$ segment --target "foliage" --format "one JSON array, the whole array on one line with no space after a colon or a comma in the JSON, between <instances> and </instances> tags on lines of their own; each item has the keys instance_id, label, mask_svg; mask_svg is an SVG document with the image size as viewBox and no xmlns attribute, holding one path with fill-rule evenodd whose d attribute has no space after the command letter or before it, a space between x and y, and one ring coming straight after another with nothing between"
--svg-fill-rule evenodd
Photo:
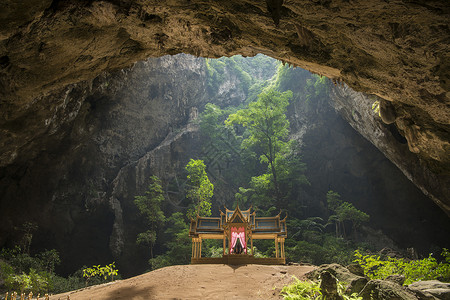
<instances>
[{"instance_id":1,"label":"foliage","mask_svg":"<svg viewBox=\"0 0 450 300\"><path fill-rule=\"evenodd\" d=\"M167 220L165 234L167 241L165 244L166 249L165 253L149 260L149 263L153 269L155 269L171 265L186 264L190 263L191 253L191 241L189 237L189 229L181 212L178 212L171 215Z\"/></svg>"},{"instance_id":2,"label":"foliage","mask_svg":"<svg viewBox=\"0 0 450 300\"><path fill-rule=\"evenodd\" d=\"M12 291L20 291L20 293L27 292L39 293L48 292L51 287L51 281L50 274L44 271L39 272L31 268L27 275L27 273L23 272L20 274L15 274L13 268L2 263L0 265L0 269L2 272L2 278L4 282L6 289Z\"/></svg>"},{"instance_id":3,"label":"foliage","mask_svg":"<svg viewBox=\"0 0 450 300\"><path fill-rule=\"evenodd\" d=\"M340 195L338 193L331 190L329 190L326 196L328 208L333 211L334 211L341 205L343 201L340 199Z\"/></svg>"},{"instance_id":4,"label":"foliage","mask_svg":"<svg viewBox=\"0 0 450 300\"><path fill-rule=\"evenodd\" d=\"M25 253L29 254L30 252L30 247L32 242L33 232L35 232L38 228L37 224L36 224L32 222L25 222L20 226L19 231L21 231L23 235L22 236L20 243L20 247L23 251Z\"/></svg>"},{"instance_id":5,"label":"foliage","mask_svg":"<svg viewBox=\"0 0 450 300\"><path fill-rule=\"evenodd\" d=\"M208 89L212 92L218 89L219 87L225 79L225 63L219 60L206 59L205 62L207 70L207 85Z\"/></svg>"},{"instance_id":6,"label":"foliage","mask_svg":"<svg viewBox=\"0 0 450 300\"><path fill-rule=\"evenodd\" d=\"M428 257L420 260L408 260L401 258L386 257L388 258L383 259L378 255L363 255L358 249L354 253L355 258L354 262L358 263L364 269L365 275L372 279L384 279L390 275L399 274L405 276L405 285L407 285L420 280L431 280L435 279L446 282L450 282L450 252L444 248L442 253L443 261L439 262L430 254Z\"/></svg>"},{"instance_id":7,"label":"foliage","mask_svg":"<svg viewBox=\"0 0 450 300\"><path fill-rule=\"evenodd\" d=\"M202 151L203 155L202 159L208 164L208 175L215 179L216 188L221 189L230 187L222 187L227 184L234 186L238 186L243 182L247 182L252 174L251 171L254 168L245 166L249 161L241 148L242 137L238 136L232 128L225 126L224 122L228 115L236 111L235 107L230 107L222 109L216 105L206 104L204 112L200 114L200 131L202 135ZM235 166L240 166L239 170Z\"/></svg>"},{"instance_id":8,"label":"foliage","mask_svg":"<svg viewBox=\"0 0 450 300\"><path fill-rule=\"evenodd\" d=\"M104 279L105 280L110 277L112 282L113 280L114 282L114 276L118 276L118 269L116 269L115 262L112 263L104 266L98 265L94 265L93 267L85 268L83 270L83 276L86 280L86 287L88 284L89 280L95 277L99 277Z\"/></svg>"},{"instance_id":9,"label":"foliage","mask_svg":"<svg viewBox=\"0 0 450 300\"><path fill-rule=\"evenodd\" d=\"M282 295L284 299L293 300L297 300L320 299L326 300L325 296L322 295L320 288L320 282L308 281L302 281L298 279L294 276L294 281L291 285L284 286L280 294ZM345 285L339 281L337 281L337 289L338 295L342 297L342 299L347 300L362 300L362 297L358 297L356 293L349 295L345 294Z\"/></svg>"},{"instance_id":10,"label":"foliage","mask_svg":"<svg viewBox=\"0 0 450 300\"><path fill-rule=\"evenodd\" d=\"M267 255L259 250L255 245L253 248L253 254L255 258L267 258L271 256Z\"/></svg>"},{"instance_id":11,"label":"foliage","mask_svg":"<svg viewBox=\"0 0 450 300\"><path fill-rule=\"evenodd\" d=\"M289 103L289 99L292 98L292 91L281 93L273 89L270 89L259 94L257 101L250 103L246 109L242 109L233 114L231 114L225 122L226 126L241 125L247 129L248 135L243 141L242 147L253 149L261 154L260 159L260 163L267 163L273 185L274 195L280 206L280 188L277 176L279 171L276 164L278 157L289 147L289 143L285 141L287 139L289 131L289 122L285 114ZM266 175L265 179L269 178Z\"/></svg>"},{"instance_id":12,"label":"foliage","mask_svg":"<svg viewBox=\"0 0 450 300\"><path fill-rule=\"evenodd\" d=\"M294 275L294 283L283 287L281 294L285 300L300 300L317 299L321 299L322 294L320 290L320 283L311 281L302 281L298 279Z\"/></svg>"},{"instance_id":13,"label":"foliage","mask_svg":"<svg viewBox=\"0 0 450 300\"><path fill-rule=\"evenodd\" d=\"M256 240L256 238L253 242L255 251L255 257L273 257L275 252L275 249L273 240Z\"/></svg>"},{"instance_id":14,"label":"foliage","mask_svg":"<svg viewBox=\"0 0 450 300\"><path fill-rule=\"evenodd\" d=\"M210 240L206 239L202 241L202 256L205 257L222 257L223 253L223 247L222 240Z\"/></svg>"},{"instance_id":15,"label":"foliage","mask_svg":"<svg viewBox=\"0 0 450 300\"><path fill-rule=\"evenodd\" d=\"M30 256L27 251L23 251L21 247L17 246L15 248L11 249L4 248L0 253L0 282L4 282L5 288L8 290L15 290L23 292L43 293L52 290L53 286L54 269L60 262L59 253L55 250L46 250L34 256ZM29 245L26 246L28 249Z\"/></svg>"},{"instance_id":16,"label":"foliage","mask_svg":"<svg viewBox=\"0 0 450 300\"><path fill-rule=\"evenodd\" d=\"M55 293L60 293L81 288L86 285L83 275L85 267L66 278L64 278L55 274L55 268L61 261L58 253L55 249L43 251L32 256L25 252L18 246L12 249L3 248L0 253L0 289L6 289L7 291L30 292L34 294ZM96 278L90 277L88 281L89 284L98 284L104 282L108 276L113 281L115 276L119 276L115 267L114 263L102 267L98 266L100 270L96 270ZM2 281L4 286L1 286Z\"/></svg>"},{"instance_id":17,"label":"foliage","mask_svg":"<svg viewBox=\"0 0 450 300\"><path fill-rule=\"evenodd\" d=\"M287 64L280 64L271 86L280 91L292 90L293 94L293 102L305 102L310 108L317 107L324 104L329 95L330 88L329 81L326 77L314 75L305 70L291 67Z\"/></svg>"},{"instance_id":18,"label":"foliage","mask_svg":"<svg viewBox=\"0 0 450 300\"><path fill-rule=\"evenodd\" d=\"M187 198L192 200L194 205L188 211L188 218L194 218L197 214L201 216L211 216L211 204L210 200L213 196L214 186L210 181L206 173L206 167L203 160L197 160L191 159L185 168L188 173L187 177L188 181L189 187L187 191Z\"/></svg>"},{"instance_id":19,"label":"foliage","mask_svg":"<svg viewBox=\"0 0 450 300\"><path fill-rule=\"evenodd\" d=\"M23 273L19 275L14 275L6 281L7 288L11 290L19 290L21 294L30 290L31 290L31 281L30 276L25 273Z\"/></svg>"},{"instance_id":20,"label":"foliage","mask_svg":"<svg viewBox=\"0 0 450 300\"><path fill-rule=\"evenodd\" d=\"M59 255L59 253L54 249L50 249L52 250L47 250L40 253L37 256L41 262L42 267L45 268L46 272L53 273L57 264L58 266L61 262Z\"/></svg>"},{"instance_id":21,"label":"foliage","mask_svg":"<svg viewBox=\"0 0 450 300\"><path fill-rule=\"evenodd\" d=\"M356 232L359 227L360 227L361 223L369 221L369 215L359 210L351 203L342 201L338 193L331 190L326 195L328 207L334 214L329 217L328 223L335 223L336 233L336 237L346 237L345 226L344 222L349 220L352 224L352 229L355 236Z\"/></svg>"},{"instance_id":22,"label":"foliage","mask_svg":"<svg viewBox=\"0 0 450 300\"><path fill-rule=\"evenodd\" d=\"M347 202L343 202L336 210L336 213L338 217L338 219L342 222L347 220L352 222L353 226L355 229L359 227L362 222L368 222L369 220L369 215L355 208L353 204Z\"/></svg>"},{"instance_id":23,"label":"foliage","mask_svg":"<svg viewBox=\"0 0 450 300\"><path fill-rule=\"evenodd\" d=\"M232 74L237 77L238 82L239 82L244 93L248 94L252 93L249 91L254 85L258 85L266 79L272 77L276 68L276 60L260 54L250 58L245 58L240 55L238 55L231 57L224 57L217 59L206 59L205 61L207 72L207 87L210 93L214 94L225 81L227 74Z\"/></svg>"},{"instance_id":24,"label":"foliage","mask_svg":"<svg viewBox=\"0 0 450 300\"><path fill-rule=\"evenodd\" d=\"M305 240L296 240L291 238L287 238L285 246L286 252L286 257L288 261L303 262L318 265L329 263L338 263L344 265L348 265L352 260L352 253L357 247L366 248L367 246L363 244L359 244L340 238L336 238L334 235L317 232L305 233Z\"/></svg>"},{"instance_id":25,"label":"foliage","mask_svg":"<svg viewBox=\"0 0 450 300\"><path fill-rule=\"evenodd\" d=\"M138 234L136 242L139 244L150 244L150 254L153 258L153 248L156 242L157 234L157 228L165 221L165 217L163 212L161 209L161 205L164 201L164 197L163 190L161 184L161 180L156 176L151 176L151 181L148 188L144 196L135 196L134 204L138 207L140 212L146 219L150 227L147 231Z\"/></svg>"},{"instance_id":26,"label":"foliage","mask_svg":"<svg viewBox=\"0 0 450 300\"><path fill-rule=\"evenodd\" d=\"M52 287L51 291L55 294L73 290L80 289L86 286L85 284L85 280L82 276L82 268L66 278L56 275L52 275ZM91 280L90 285L98 284L101 283L101 279L97 277L97 280Z\"/></svg>"},{"instance_id":27,"label":"foliage","mask_svg":"<svg viewBox=\"0 0 450 300\"><path fill-rule=\"evenodd\" d=\"M147 230L147 231L138 234L136 240L137 244L145 244L154 245L156 241L156 232L151 230ZM153 248L152 246L151 248Z\"/></svg>"},{"instance_id":28,"label":"foliage","mask_svg":"<svg viewBox=\"0 0 450 300\"><path fill-rule=\"evenodd\" d=\"M373 102L372 107L371 107L373 111L381 117L380 106L380 102L381 101L377 100Z\"/></svg>"}]
</instances>

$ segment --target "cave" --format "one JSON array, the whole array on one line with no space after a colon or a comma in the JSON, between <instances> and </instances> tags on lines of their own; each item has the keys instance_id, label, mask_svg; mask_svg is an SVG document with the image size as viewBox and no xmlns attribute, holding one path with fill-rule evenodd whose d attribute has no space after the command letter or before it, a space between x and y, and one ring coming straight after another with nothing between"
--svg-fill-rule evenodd
<instances>
[{"instance_id":1,"label":"cave","mask_svg":"<svg viewBox=\"0 0 450 300\"><path fill-rule=\"evenodd\" d=\"M392 241L404 248L412 246L424 254L433 248L448 247L450 204L450 176L449 23L450 8L447 1L285 1L281 0L216 2L189 0L171 3L124 1L59 1L37 0L18 3L7 1L0 6L0 136L1 144L0 167L0 247L13 246L21 237L19 225L30 220L40 225L34 237L36 250L57 247L66 261L60 271L67 275L81 266L84 253L89 253L84 264L108 263L116 259L127 277L146 270L132 266L136 255L144 256L145 250L136 246L131 236L137 233L141 224L130 222L137 210L131 204L134 194L143 191L151 174L171 173L171 185L179 185L176 174L186 163L185 158L199 154L199 149L189 145L198 140L198 134L189 125L198 110L202 111L210 93L204 80L207 68L204 58L269 56L287 65L330 79L331 99L307 118L296 118L297 112L290 113L291 127L301 133L308 122L318 126L309 128L303 138L309 142L304 146L310 180L320 177L314 170L327 171L330 177L305 191L305 201L319 203L311 207L310 214L323 209L314 195L342 185L342 197L352 199L352 193L366 196L358 203L373 216L372 220L386 236L378 236L392 246ZM224 104L238 101L244 92L234 83L219 101ZM371 105L376 100L380 105L380 117L375 119ZM151 135L135 128L151 127ZM415 224L403 231L398 229L402 224ZM439 244L419 246L422 240ZM296 79L308 76L298 70ZM374 169L374 176L366 174L367 169ZM233 197L231 192L222 197Z\"/></svg>"}]
</instances>

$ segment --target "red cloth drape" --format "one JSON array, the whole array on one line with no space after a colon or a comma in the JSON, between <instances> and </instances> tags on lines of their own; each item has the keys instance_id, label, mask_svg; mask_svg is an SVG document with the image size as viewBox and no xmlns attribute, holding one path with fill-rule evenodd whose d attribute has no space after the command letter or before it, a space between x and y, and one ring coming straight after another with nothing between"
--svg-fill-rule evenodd
<instances>
[{"instance_id":1,"label":"red cloth drape","mask_svg":"<svg viewBox=\"0 0 450 300\"><path fill-rule=\"evenodd\" d=\"M247 253L246 240L245 235L245 231L241 231L243 232L240 232L239 237L241 243L244 249L244 253Z\"/></svg>"},{"instance_id":2,"label":"red cloth drape","mask_svg":"<svg viewBox=\"0 0 450 300\"><path fill-rule=\"evenodd\" d=\"M235 246L237 241L238 235L238 233L234 231L232 231L231 234L231 246L230 253L233 253L234 249Z\"/></svg>"},{"instance_id":3,"label":"red cloth drape","mask_svg":"<svg viewBox=\"0 0 450 300\"><path fill-rule=\"evenodd\" d=\"M246 242L245 231L244 227L238 227L240 228L234 227L232 227L231 230L231 244L230 253L233 253L238 237L244 249L244 253L247 253Z\"/></svg>"}]
</instances>

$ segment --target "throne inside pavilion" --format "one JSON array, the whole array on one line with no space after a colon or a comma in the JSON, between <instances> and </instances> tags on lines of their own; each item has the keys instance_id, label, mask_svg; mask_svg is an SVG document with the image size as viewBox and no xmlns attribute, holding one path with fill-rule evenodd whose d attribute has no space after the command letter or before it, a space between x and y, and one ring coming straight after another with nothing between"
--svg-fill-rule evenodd
<instances>
[{"instance_id":1,"label":"throne inside pavilion","mask_svg":"<svg viewBox=\"0 0 450 300\"><path fill-rule=\"evenodd\" d=\"M230 210L226 209L224 213L220 210L220 217L202 217L198 216L194 219L191 218L189 234L192 240L192 251L191 264L211 264L215 263L220 264L285 264L285 258L284 243L287 236L286 220L287 216L281 219L279 214L273 217L257 217L255 212L251 212L251 209L241 211L238 205L235 210ZM267 258L258 258L254 257L253 239L273 239L275 246L275 257ZM201 253L202 243L204 239L223 239L223 253L222 257L202 257Z\"/></svg>"}]
</instances>

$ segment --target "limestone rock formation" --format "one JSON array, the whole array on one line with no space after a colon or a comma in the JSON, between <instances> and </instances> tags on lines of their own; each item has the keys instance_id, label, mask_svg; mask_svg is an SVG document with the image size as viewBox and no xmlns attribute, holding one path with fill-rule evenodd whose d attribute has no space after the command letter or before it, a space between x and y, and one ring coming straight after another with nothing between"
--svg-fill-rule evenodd
<instances>
[{"instance_id":1,"label":"limestone rock formation","mask_svg":"<svg viewBox=\"0 0 450 300\"><path fill-rule=\"evenodd\" d=\"M336 279L332 274L327 271L325 271L321 273L321 277L320 290L322 294L322 295L325 299L336 300L343 300L344 298L338 294L337 284L337 280Z\"/></svg>"},{"instance_id":2,"label":"limestone rock formation","mask_svg":"<svg viewBox=\"0 0 450 300\"><path fill-rule=\"evenodd\" d=\"M53 112L61 112L60 105L43 97L68 85L91 79L105 71L123 68L137 61L150 57L184 52L200 56L215 57L237 54L251 56L262 53L346 83L356 90L382 97L382 118L389 123L393 122L405 135L410 151L419 155L428 165L431 173L448 176L450 162L449 55L449 6L447 0L386 2L380 0L360 1L310 1L306 0L284 1L218 1L208 2L195 0L170 2L150 1L64 1L30 0L19 2L8 0L0 4L0 119L2 147L6 147L13 141L23 138L23 142L2 152L0 166L10 165L20 158L19 150L25 148L36 151L30 142L36 134L27 124L49 122L52 116L46 108ZM37 114L29 115L30 106L41 107ZM75 100L69 104L79 108L80 103ZM448 201L439 200L448 208Z\"/></svg>"},{"instance_id":3,"label":"limestone rock formation","mask_svg":"<svg viewBox=\"0 0 450 300\"><path fill-rule=\"evenodd\" d=\"M331 299L339 299L337 293L337 287L336 280L347 283L347 294L356 294L363 299L375 299L386 300L391 299L414 300L425 300L448 299L450 290L448 283L443 283L437 280L422 281L416 282L407 286L402 286L404 279L399 275L390 276L384 280L369 280L365 277L352 274L349 269L338 264L326 264L320 266L316 269L306 274L307 278L314 281L321 280L321 290L324 295Z\"/></svg>"},{"instance_id":4,"label":"limestone rock formation","mask_svg":"<svg viewBox=\"0 0 450 300\"><path fill-rule=\"evenodd\" d=\"M392 162L418 187L428 196L432 199L448 214L450 213L450 193L447 192L450 185L450 177L444 173L437 174L432 167L418 155L416 155L410 151L411 144L403 137L408 134L391 124L387 124L372 110L372 106L375 101L380 101L381 104L386 102L382 99L375 96L357 92L345 85L337 85L332 90L332 105L349 124L376 147Z\"/></svg>"},{"instance_id":5,"label":"limestone rock formation","mask_svg":"<svg viewBox=\"0 0 450 300\"><path fill-rule=\"evenodd\" d=\"M364 299L370 299L371 297L375 299L386 300L391 299L414 300L432 300L439 299L428 293L417 290L412 290L408 288L393 282L384 280L370 280L358 295Z\"/></svg>"},{"instance_id":6,"label":"limestone rock formation","mask_svg":"<svg viewBox=\"0 0 450 300\"><path fill-rule=\"evenodd\" d=\"M346 199L371 216L371 222L377 230L364 228L371 242L381 248L399 246L404 248L417 247L419 252L426 251L419 241L429 236L424 229L439 233L433 237L442 236L444 244L445 236L449 234L450 223L448 217L436 207L426 207L427 198L418 196L421 192L408 183L408 178L424 191L431 195L439 193L437 197L447 199L448 195L445 191L446 186L445 182L426 168L414 154L409 152L402 135L388 125L384 125L380 118L371 108L373 101L370 96L355 92L348 88L332 85L332 99L309 103L296 102L288 111L292 134L300 142L302 159L307 165L306 175L311 184L299 198L299 203L305 206L310 215L320 215L320 211L326 206L324 196L329 189L340 192L342 199ZM438 225L431 225L428 220L443 221ZM387 157L400 168L395 167L382 156ZM406 170L410 170L411 174L401 175ZM305 79L298 75L300 81ZM411 224L405 227L400 224Z\"/></svg>"},{"instance_id":7,"label":"limestone rock formation","mask_svg":"<svg viewBox=\"0 0 450 300\"><path fill-rule=\"evenodd\" d=\"M331 264L327 265L323 265L319 266L316 270L312 271L306 275L309 279L313 280L317 280L321 279L323 274L327 274L328 281L331 275L332 276L342 282L345 282L347 285L347 289L350 294L355 293L359 293L364 287L367 283L368 279L363 276L356 275L352 273L346 268L338 264ZM336 281L334 284L336 290Z\"/></svg>"},{"instance_id":8,"label":"limestone rock formation","mask_svg":"<svg viewBox=\"0 0 450 300\"><path fill-rule=\"evenodd\" d=\"M146 188L138 172L127 178L116 179L130 164L134 165L146 154L151 165L153 153L160 147L188 122L191 111L205 100L205 68L204 59L181 55L177 57L165 57L136 64L133 68L109 74L104 74L91 81L72 86L45 99L50 107L41 111L44 116L39 115L39 109L32 105L28 109L28 130L11 139L9 147L18 148L18 157L13 163L1 168L0 187L2 198L1 202L0 245L13 245L20 237L14 228L26 221L36 223L40 228L33 238L33 245L38 248L57 248L66 262L62 272L77 270L82 264L107 263L123 250L124 243L132 243L135 247L136 228L132 226L125 228L122 223L131 208L133 217L137 215L136 207L117 200L118 188L132 204L133 197ZM173 145L167 144L164 152L165 164L160 162L159 167L173 166L177 159L177 152ZM126 241L123 237L128 231L132 232ZM16 143L25 143L24 148Z\"/></svg>"},{"instance_id":9,"label":"limestone rock formation","mask_svg":"<svg viewBox=\"0 0 450 300\"><path fill-rule=\"evenodd\" d=\"M414 290L429 293L431 294L438 299L441 299L446 300L450 299L450 284L448 283L444 283L437 280L428 280L426 281L419 281L408 285L408 288Z\"/></svg>"}]
</instances>

